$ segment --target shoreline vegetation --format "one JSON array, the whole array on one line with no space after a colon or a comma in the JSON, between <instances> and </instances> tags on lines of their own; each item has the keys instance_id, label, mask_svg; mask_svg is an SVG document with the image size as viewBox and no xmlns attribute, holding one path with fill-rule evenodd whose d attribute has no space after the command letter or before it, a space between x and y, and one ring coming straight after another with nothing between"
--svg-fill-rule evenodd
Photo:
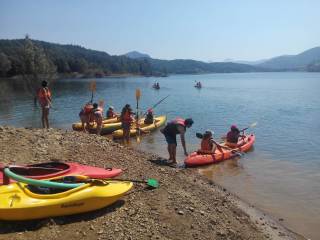
<instances>
[{"instance_id":1,"label":"shoreline vegetation","mask_svg":"<svg viewBox=\"0 0 320 240\"><path fill-rule=\"evenodd\" d=\"M61 217L25 222L0 222L0 239L55 239L66 238L71 240L82 239L235 239L306 239L301 236L290 231L283 227L279 221L275 220L241 200L222 187L200 175L196 169L188 169L172 168L164 164L161 157L123 146L104 137L96 135L51 128L47 130L27 128L18 128L6 126L0 126L0 151L3 164L31 164L49 161L62 161L75 162L102 167L114 167L123 169L122 178L139 179L156 178L160 183L160 188L151 190L142 185L136 184L133 189L119 201L109 207L92 212L70 216Z\"/></svg>"},{"instance_id":2,"label":"shoreline vegetation","mask_svg":"<svg viewBox=\"0 0 320 240\"><path fill-rule=\"evenodd\" d=\"M0 38L0 77L9 78L22 74L26 80L29 75L33 75L37 74L43 78L46 77L51 78L55 74L64 75L73 77L100 78L105 77L134 75L145 76L165 77L171 74L192 74L225 73L272 72L299 71L306 71L315 72L320 71L320 47L311 49L294 56L274 58L258 65L253 65L231 62L205 62L188 59L181 59L167 60L155 59L145 54L137 53L133 58L129 53L126 55L110 55L105 52L87 49L77 45L65 45L30 39L27 35L25 39L5 40Z\"/></svg>"}]
</instances>

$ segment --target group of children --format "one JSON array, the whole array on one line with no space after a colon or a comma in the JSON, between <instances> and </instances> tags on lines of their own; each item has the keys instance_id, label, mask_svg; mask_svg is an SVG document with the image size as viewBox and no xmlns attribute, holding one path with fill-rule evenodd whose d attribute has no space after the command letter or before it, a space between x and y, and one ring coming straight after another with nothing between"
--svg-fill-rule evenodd
<instances>
[{"instance_id":1,"label":"group of children","mask_svg":"<svg viewBox=\"0 0 320 240\"><path fill-rule=\"evenodd\" d=\"M90 128L95 122L97 126L97 134L100 135L102 127L103 119L103 107L98 105L97 103L93 103L93 104L89 102L82 108L79 114L80 119L82 124L82 128L85 132L90 129ZM123 132L123 138L128 144L130 135L130 130L134 122L136 122L135 115L130 105L126 104L123 108L120 114L116 113L113 106L109 107L106 113L106 119L118 118L117 120L121 121L121 125ZM144 122L146 124L152 124L154 121L153 110L148 108Z\"/></svg>"}]
</instances>

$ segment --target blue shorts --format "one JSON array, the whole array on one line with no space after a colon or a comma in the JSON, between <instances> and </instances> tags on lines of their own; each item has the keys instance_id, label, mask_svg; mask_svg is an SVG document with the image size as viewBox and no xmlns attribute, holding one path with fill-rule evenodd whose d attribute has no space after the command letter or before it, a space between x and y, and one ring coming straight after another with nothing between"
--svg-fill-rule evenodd
<instances>
[{"instance_id":1,"label":"blue shorts","mask_svg":"<svg viewBox=\"0 0 320 240\"><path fill-rule=\"evenodd\" d=\"M173 136L164 134L166 141L168 144L175 144L173 145L177 146L176 136Z\"/></svg>"}]
</instances>

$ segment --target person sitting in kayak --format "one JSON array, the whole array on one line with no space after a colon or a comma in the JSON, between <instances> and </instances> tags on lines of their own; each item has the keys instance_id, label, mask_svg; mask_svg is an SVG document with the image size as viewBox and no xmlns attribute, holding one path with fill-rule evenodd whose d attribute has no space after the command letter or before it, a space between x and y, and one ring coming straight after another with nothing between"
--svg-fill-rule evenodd
<instances>
[{"instance_id":1,"label":"person sitting in kayak","mask_svg":"<svg viewBox=\"0 0 320 240\"><path fill-rule=\"evenodd\" d=\"M225 145L230 146L228 147L234 148L238 147L238 142L240 135L240 131L235 124L230 127L230 131L227 133L226 137L226 141Z\"/></svg>"},{"instance_id":2,"label":"person sitting in kayak","mask_svg":"<svg viewBox=\"0 0 320 240\"><path fill-rule=\"evenodd\" d=\"M147 110L147 114L145 119L144 122L146 124L153 124L154 120L153 111L151 108Z\"/></svg>"},{"instance_id":3,"label":"person sitting in kayak","mask_svg":"<svg viewBox=\"0 0 320 240\"><path fill-rule=\"evenodd\" d=\"M97 134L100 135L101 133L102 124L103 120L103 108L97 105L99 104L95 103L94 102L92 111L91 115L94 122L96 122L97 126Z\"/></svg>"},{"instance_id":4,"label":"person sitting in kayak","mask_svg":"<svg viewBox=\"0 0 320 240\"><path fill-rule=\"evenodd\" d=\"M126 104L123 108L120 117L120 119L123 132L123 141L129 143L130 133L130 129L132 124L134 120L133 114L134 116L134 114L132 110L130 105L128 104Z\"/></svg>"},{"instance_id":5,"label":"person sitting in kayak","mask_svg":"<svg viewBox=\"0 0 320 240\"><path fill-rule=\"evenodd\" d=\"M186 149L185 136L186 129L191 127L194 122L191 118L185 119L178 118L168 123L167 124L164 128L160 130L164 135L168 145L167 149L169 154L169 158L170 164L175 165L177 164L176 157L176 150L177 144L176 135L180 134L181 141L184 151L185 156L189 156Z\"/></svg>"},{"instance_id":6,"label":"person sitting in kayak","mask_svg":"<svg viewBox=\"0 0 320 240\"><path fill-rule=\"evenodd\" d=\"M114 118L118 116L118 114L114 112L114 107L112 106L111 105L106 113L106 118L109 119Z\"/></svg>"},{"instance_id":7,"label":"person sitting in kayak","mask_svg":"<svg viewBox=\"0 0 320 240\"><path fill-rule=\"evenodd\" d=\"M203 135L201 143L201 148L197 151L199 155L200 154L211 154L215 153L216 149L221 150L219 151L223 152L221 147L218 145L216 143L213 138L213 132L209 130L207 130Z\"/></svg>"},{"instance_id":8,"label":"person sitting in kayak","mask_svg":"<svg viewBox=\"0 0 320 240\"><path fill-rule=\"evenodd\" d=\"M91 121L90 117L93 107L92 102L91 104L90 102L85 104L79 113L79 115L81 122L83 131L86 132L89 127ZM86 123L86 127L85 125Z\"/></svg>"}]
</instances>

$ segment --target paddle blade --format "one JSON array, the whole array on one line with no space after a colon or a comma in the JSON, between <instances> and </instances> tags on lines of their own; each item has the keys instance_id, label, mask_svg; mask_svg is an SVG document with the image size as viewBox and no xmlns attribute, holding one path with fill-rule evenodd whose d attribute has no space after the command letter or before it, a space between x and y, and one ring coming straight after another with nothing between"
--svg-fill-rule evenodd
<instances>
[{"instance_id":1,"label":"paddle blade","mask_svg":"<svg viewBox=\"0 0 320 240\"><path fill-rule=\"evenodd\" d=\"M137 102L140 98L141 96L141 90L140 89L136 89L136 95L135 93L136 97Z\"/></svg>"},{"instance_id":2,"label":"paddle blade","mask_svg":"<svg viewBox=\"0 0 320 240\"><path fill-rule=\"evenodd\" d=\"M200 139L204 138L203 137L203 134L199 133L196 133L196 137Z\"/></svg>"},{"instance_id":3,"label":"paddle blade","mask_svg":"<svg viewBox=\"0 0 320 240\"><path fill-rule=\"evenodd\" d=\"M250 127L251 128L255 127L257 124L257 122L255 122L251 124Z\"/></svg>"},{"instance_id":4,"label":"paddle blade","mask_svg":"<svg viewBox=\"0 0 320 240\"><path fill-rule=\"evenodd\" d=\"M148 179L147 181L147 185L154 188L158 188L159 186L159 182L155 179Z\"/></svg>"},{"instance_id":5,"label":"paddle blade","mask_svg":"<svg viewBox=\"0 0 320 240\"><path fill-rule=\"evenodd\" d=\"M90 88L91 92L95 92L96 90L96 80L95 82L94 80L90 82Z\"/></svg>"}]
</instances>

